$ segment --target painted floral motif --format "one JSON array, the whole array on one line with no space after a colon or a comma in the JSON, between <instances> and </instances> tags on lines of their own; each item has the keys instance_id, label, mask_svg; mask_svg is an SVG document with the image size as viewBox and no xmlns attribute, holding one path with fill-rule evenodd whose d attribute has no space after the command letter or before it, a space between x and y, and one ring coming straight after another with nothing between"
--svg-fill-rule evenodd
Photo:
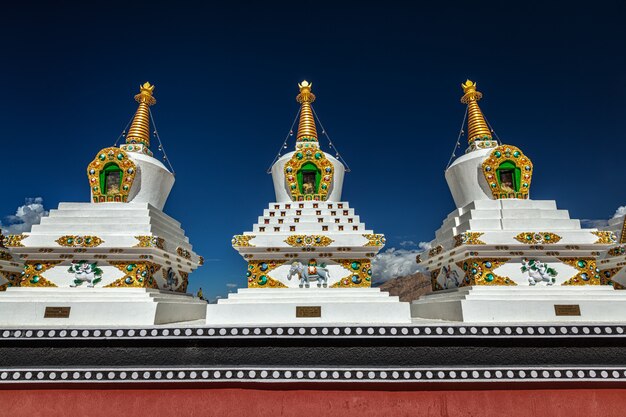
<instances>
[{"instance_id":1,"label":"painted floral motif","mask_svg":"<svg viewBox=\"0 0 626 417\"><path fill-rule=\"evenodd\" d=\"M626 246L615 246L608 250L608 256L613 257L622 255L626 254Z\"/></svg>"},{"instance_id":2,"label":"painted floral motif","mask_svg":"<svg viewBox=\"0 0 626 417\"><path fill-rule=\"evenodd\" d=\"M622 267L616 267L618 268L613 268L601 271L601 274L603 282L607 285L613 285L614 288L620 290L626 289L623 285L613 280L613 277L616 275L621 271Z\"/></svg>"},{"instance_id":3,"label":"painted floral motif","mask_svg":"<svg viewBox=\"0 0 626 417\"><path fill-rule=\"evenodd\" d=\"M96 247L100 245L104 242L102 239L97 236L85 236L69 235L62 236L54 242L58 243L60 246L69 247Z\"/></svg>"},{"instance_id":4,"label":"painted floral motif","mask_svg":"<svg viewBox=\"0 0 626 417\"><path fill-rule=\"evenodd\" d=\"M61 263L61 261L28 261L25 265L20 281L20 286L27 287L58 287L54 284L41 275L49 269Z\"/></svg>"},{"instance_id":5,"label":"painted floral motif","mask_svg":"<svg viewBox=\"0 0 626 417\"><path fill-rule=\"evenodd\" d=\"M79 261L74 261L68 270L68 272L76 274L73 284L70 284L70 287L77 287L86 282L88 287L92 287L101 281L103 273L102 269L99 268L97 262L90 262L83 260Z\"/></svg>"},{"instance_id":6,"label":"painted floral motif","mask_svg":"<svg viewBox=\"0 0 626 417\"><path fill-rule=\"evenodd\" d=\"M441 268L437 268L437 269L432 270L430 274L432 289L433 291L437 291L445 289L438 281L438 276L441 270Z\"/></svg>"},{"instance_id":7,"label":"painted floral motif","mask_svg":"<svg viewBox=\"0 0 626 417\"><path fill-rule=\"evenodd\" d=\"M433 248L429 250L429 257L432 257L437 255L443 252L443 247L442 245L438 245Z\"/></svg>"},{"instance_id":8,"label":"painted floral motif","mask_svg":"<svg viewBox=\"0 0 626 417\"><path fill-rule=\"evenodd\" d=\"M471 258L456 264L466 273L460 286L481 285L499 285L510 286L517 285L514 281L507 277L500 276L492 272L510 259L497 259L475 258Z\"/></svg>"},{"instance_id":9,"label":"painted floral motif","mask_svg":"<svg viewBox=\"0 0 626 417\"><path fill-rule=\"evenodd\" d=\"M164 249L164 239L157 236L147 235L149 236L134 236L140 242L134 247L155 247L159 249Z\"/></svg>"},{"instance_id":10,"label":"painted floral motif","mask_svg":"<svg viewBox=\"0 0 626 417\"><path fill-rule=\"evenodd\" d=\"M595 259L591 259L583 258L585 259L571 258L558 258L563 262L577 269L578 273L567 281L561 285L602 285L606 284L605 279L601 276L599 268L597 268Z\"/></svg>"},{"instance_id":11,"label":"painted floral motif","mask_svg":"<svg viewBox=\"0 0 626 417\"><path fill-rule=\"evenodd\" d=\"M248 269L246 273L249 288L286 288L287 286L281 282L270 277L268 273L285 263L285 261L267 260L258 260L256 261L250 261L248 265Z\"/></svg>"},{"instance_id":12,"label":"painted floral motif","mask_svg":"<svg viewBox=\"0 0 626 417\"><path fill-rule=\"evenodd\" d=\"M14 287L20 286L21 276L21 274L16 272L12 272L0 271L0 277L5 279L7 282L1 285L0 286L0 291L4 291L9 287Z\"/></svg>"},{"instance_id":13,"label":"painted floral motif","mask_svg":"<svg viewBox=\"0 0 626 417\"><path fill-rule=\"evenodd\" d=\"M191 253L187 250L183 248L179 247L177 249L177 254L182 257L186 259L190 259L191 257Z\"/></svg>"},{"instance_id":14,"label":"painted floral motif","mask_svg":"<svg viewBox=\"0 0 626 417\"><path fill-rule=\"evenodd\" d=\"M110 284L106 285L106 287L132 287L153 288L158 289L158 284L154 275L160 268L159 265L149 262L109 262L125 274L123 277Z\"/></svg>"},{"instance_id":15,"label":"painted floral motif","mask_svg":"<svg viewBox=\"0 0 626 417\"><path fill-rule=\"evenodd\" d=\"M455 241L455 247L463 245L484 245L485 243L478 238L485 233L477 232L464 232L454 237Z\"/></svg>"},{"instance_id":16,"label":"painted floral motif","mask_svg":"<svg viewBox=\"0 0 626 417\"><path fill-rule=\"evenodd\" d=\"M182 282L176 289L177 292L187 293L188 281L188 275L190 275L186 272L182 271L179 270L179 275L182 281Z\"/></svg>"},{"instance_id":17,"label":"painted floral motif","mask_svg":"<svg viewBox=\"0 0 626 417\"><path fill-rule=\"evenodd\" d=\"M363 234L363 238L364 237L369 240L368 241L364 246L369 246L382 247L385 245L386 241L385 236L382 234Z\"/></svg>"},{"instance_id":18,"label":"painted floral motif","mask_svg":"<svg viewBox=\"0 0 626 417\"><path fill-rule=\"evenodd\" d=\"M255 235L235 235L231 241L233 247L253 247L256 246L252 244L251 245L250 240L256 237Z\"/></svg>"},{"instance_id":19,"label":"painted floral motif","mask_svg":"<svg viewBox=\"0 0 626 417\"><path fill-rule=\"evenodd\" d=\"M351 259L345 260L338 260L344 268L350 271L350 274L344 277L330 287L337 288L362 287L370 287L372 278L371 259Z\"/></svg>"},{"instance_id":20,"label":"painted floral motif","mask_svg":"<svg viewBox=\"0 0 626 417\"><path fill-rule=\"evenodd\" d=\"M554 244L558 242L562 239L561 236L555 234L550 232L524 232L513 237L518 241L525 244Z\"/></svg>"},{"instance_id":21,"label":"painted floral motif","mask_svg":"<svg viewBox=\"0 0 626 417\"><path fill-rule=\"evenodd\" d=\"M4 237L2 242L4 247L23 247L25 246L21 243L23 239L24 239L29 236L28 235L20 234L11 234Z\"/></svg>"},{"instance_id":22,"label":"painted floral motif","mask_svg":"<svg viewBox=\"0 0 626 417\"><path fill-rule=\"evenodd\" d=\"M326 236L320 235L290 235L284 242L293 247L325 247L330 245L334 240Z\"/></svg>"},{"instance_id":23,"label":"painted floral motif","mask_svg":"<svg viewBox=\"0 0 626 417\"><path fill-rule=\"evenodd\" d=\"M598 238L599 239L594 242L594 244L613 244L619 242L615 233L610 231L595 231L590 233L595 234Z\"/></svg>"}]
</instances>

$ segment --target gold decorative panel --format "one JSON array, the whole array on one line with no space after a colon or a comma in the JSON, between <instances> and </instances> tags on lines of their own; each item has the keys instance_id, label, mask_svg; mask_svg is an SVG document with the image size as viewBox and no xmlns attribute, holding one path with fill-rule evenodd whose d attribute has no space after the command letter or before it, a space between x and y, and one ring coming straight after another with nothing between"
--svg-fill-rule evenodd
<instances>
[{"instance_id":1,"label":"gold decorative panel","mask_svg":"<svg viewBox=\"0 0 626 417\"><path fill-rule=\"evenodd\" d=\"M457 262L457 265L464 271L465 275L463 280L460 284L460 286L482 285L501 286L512 286L517 285L512 279L495 274L493 271L506 263L509 259L470 258L461 262Z\"/></svg>"},{"instance_id":2,"label":"gold decorative panel","mask_svg":"<svg viewBox=\"0 0 626 417\"><path fill-rule=\"evenodd\" d=\"M524 232L513 237L518 241L525 244L553 244L557 243L562 239L559 235L549 232Z\"/></svg>"},{"instance_id":3,"label":"gold decorative panel","mask_svg":"<svg viewBox=\"0 0 626 417\"><path fill-rule=\"evenodd\" d=\"M330 245L334 240L326 236L322 235L290 235L284 242L293 247L326 247Z\"/></svg>"}]
</instances>

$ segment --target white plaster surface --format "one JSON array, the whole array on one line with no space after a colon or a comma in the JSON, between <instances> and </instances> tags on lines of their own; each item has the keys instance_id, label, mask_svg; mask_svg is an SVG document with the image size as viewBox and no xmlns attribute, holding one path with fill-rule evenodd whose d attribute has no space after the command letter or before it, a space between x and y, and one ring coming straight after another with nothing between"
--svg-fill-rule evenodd
<instances>
[{"instance_id":1,"label":"white plaster surface","mask_svg":"<svg viewBox=\"0 0 626 417\"><path fill-rule=\"evenodd\" d=\"M493 198L491 191L482 171L482 163L494 149L492 148L486 148L473 151L465 154L456 159L445 172L445 177L454 200L457 207L462 207L471 202L477 200L492 200Z\"/></svg>"},{"instance_id":2,"label":"white plaster surface","mask_svg":"<svg viewBox=\"0 0 626 417\"><path fill-rule=\"evenodd\" d=\"M151 156L135 152L128 152L129 157L137 166L137 173L129 194L129 202L140 203L148 203L160 210L162 210L174 184L175 179L173 174L158 160Z\"/></svg>"},{"instance_id":3,"label":"white plaster surface","mask_svg":"<svg viewBox=\"0 0 626 417\"><path fill-rule=\"evenodd\" d=\"M588 322L600 321L605 322L615 318L626 316L626 291L615 290L610 286L575 286L529 287L475 286L437 292L421 297L410 305L413 318L419 318L481 323L486 322ZM579 305L581 316L556 316L554 305Z\"/></svg>"},{"instance_id":4,"label":"white plaster surface","mask_svg":"<svg viewBox=\"0 0 626 417\"><path fill-rule=\"evenodd\" d=\"M446 250L455 246L454 236L467 232L480 232L484 234L479 239L487 244L527 246L513 238L518 234L524 232L555 232L563 239L558 243L575 245L586 244L593 244L599 238L591 233L598 229L582 229L578 219L571 219L567 210L558 209L554 200L530 200L504 199L502 200L480 200L474 201L452 211L444 220L441 227L435 232L435 239L431 242L432 246L442 245Z\"/></svg>"},{"instance_id":5,"label":"white plaster surface","mask_svg":"<svg viewBox=\"0 0 626 417\"><path fill-rule=\"evenodd\" d=\"M204 319L206 310L206 302L184 294L141 288L75 288L71 289L12 287L0 295L0 325L14 326L19 325L27 326L54 325L58 326L141 325L150 325ZM71 307L69 318L44 318L45 307Z\"/></svg>"},{"instance_id":6,"label":"white plaster surface","mask_svg":"<svg viewBox=\"0 0 626 417\"><path fill-rule=\"evenodd\" d=\"M268 324L355 323L381 324L388 323L410 323L411 319L409 303L399 302L398 297L393 297L377 288L342 288L324 289L311 288L307 289L239 289L237 293L229 294L228 299L218 300L217 304L207 304L207 324L212 325L257 324ZM311 318L296 318L296 306L321 306L321 317Z\"/></svg>"}]
</instances>

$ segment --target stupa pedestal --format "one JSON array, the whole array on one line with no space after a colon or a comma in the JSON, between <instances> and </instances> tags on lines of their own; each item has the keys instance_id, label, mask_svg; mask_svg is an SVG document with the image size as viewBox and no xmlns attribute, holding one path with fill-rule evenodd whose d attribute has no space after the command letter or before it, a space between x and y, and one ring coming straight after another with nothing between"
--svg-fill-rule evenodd
<instances>
[{"instance_id":1,"label":"stupa pedestal","mask_svg":"<svg viewBox=\"0 0 626 417\"><path fill-rule=\"evenodd\" d=\"M457 208L447 216L431 244L431 249L418 258L418 263L430 273L434 292L412 303L412 316L423 318L486 322L584 321L609 320L612 314L626 313L626 298L614 290L610 276L600 270L598 260L618 240L614 232L594 229L582 229L579 220L570 218L568 211L558 209L555 200L529 200L529 192L534 168L530 159L516 146L499 144L494 140L477 104L482 95L476 91L474 82L469 81L463 85L465 93L461 102L468 104L468 134L469 146L465 154L456 159L446 171L446 178Z\"/></svg>"},{"instance_id":2,"label":"stupa pedestal","mask_svg":"<svg viewBox=\"0 0 626 417\"><path fill-rule=\"evenodd\" d=\"M234 236L232 244L248 263L246 275L249 287L207 306L207 324L234 324L238 323L273 324L322 322L327 323L410 323L410 306L371 286L372 277L371 260L385 244L384 236L367 229L355 211L341 197L345 169L342 163L319 148L311 104L314 98L308 83L302 82L297 100L302 104L295 151L290 152L279 158L271 168L277 202L270 203L250 232Z\"/></svg>"},{"instance_id":3,"label":"stupa pedestal","mask_svg":"<svg viewBox=\"0 0 626 417\"><path fill-rule=\"evenodd\" d=\"M411 304L411 311L414 317L437 319L473 323L528 323L551 322L611 322L613 317L624 317L626 313L626 292L618 291L608 284L599 286L585 286L551 287L544 288L523 286L513 287L491 286L472 286L449 290L439 291L422 297Z\"/></svg>"},{"instance_id":4,"label":"stupa pedestal","mask_svg":"<svg viewBox=\"0 0 626 417\"><path fill-rule=\"evenodd\" d=\"M26 325L149 325L203 319L205 315L206 302L186 295L189 274L202 264L202 258L195 254L179 223L161 211L174 184L174 176L149 150L149 106L155 103L152 93L153 86L145 83L136 97L139 106L124 145L102 149L86 169L92 198L90 203L62 203L28 233L6 236L3 244L23 260L23 271L7 290L0 294L0 324L5 326Z\"/></svg>"},{"instance_id":5,"label":"stupa pedestal","mask_svg":"<svg viewBox=\"0 0 626 417\"><path fill-rule=\"evenodd\" d=\"M207 325L249 325L272 324L300 325L313 324L333 324L337 323L350 324L366 323L377 324L405 324L410 322L409 303L399 303L398 297L392 297L376 288L346 288L329 290L324 288L294 289L280 289L259 289L241 289L235 294L230 294L228 299L219 300L217 304L207 305Z\"/></svg>"},{"instance_id":6,"label":"stupa pedestal","mask_svg":"<svg viewBox=\"0 0 626 417\"><path fill-rule=\"evenodd\" d=\"M11 287L0 297L0 326L7 326L72 326L135 326L173 323L196 320L204 317L206 303L198 300L188 294L182 294L148 288L121 288L117 289L101 288L29 288Z\"/></svg>"}]
</instances>

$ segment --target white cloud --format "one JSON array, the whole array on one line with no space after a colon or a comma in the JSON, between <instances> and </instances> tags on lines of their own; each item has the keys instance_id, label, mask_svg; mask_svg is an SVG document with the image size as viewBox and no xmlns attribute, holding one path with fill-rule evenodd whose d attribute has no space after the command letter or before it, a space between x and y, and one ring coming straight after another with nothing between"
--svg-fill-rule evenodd
<instances>
[{"instance_id":1,"label":"white cloud","mask_svg":"<svg viewBox=\"0 0 626 417\"><path fill-rule=\"evenodd\" d=\"M416 262L416 255L422 252L422 250L412 250L391 248L378 254L372 261L373 277L376 282L384 282L393 278L409 275L418 271L418 266Z\"/></svg>"},{"instance_id":2,"label":"white cloud","mask_svg":"<svg viewBox=\"0 0 626 417\"><path fill-rule=\"evenodd\" d=\"M431 249L432 245L431 242L420 242L418 245L419 250L420 248L420 252L426 251Z\"/></svg>"},{"instance_id":3,"label":"white cloud","mask_svg":"<svg viewBox=\"0 0 626 417\"><path fill-rule=\"evenodd\" d=\"M626 206L621 206L619 207L618 207L613 216L613 218L615 218L626 215Z\"/></svg>"},{"instance_id":4,"label":"white cloud","mask_svg":"<svg viewBox=\"0 0 626 417\"><path fill-rule=\"evenodd\" d=\"M42 217L47 216L49 212L44 209L43 202L43 198L39 197L34 198L29 198L25 199L25 204L17 208L15 215L6 216L3 222L0 223L3 234L19 234L30 231L33 225L40 223Z\"/></svg>"},{"instance_id":5,"label":"white cloud","mask_svg":"<svg viewBox=\"0 0 626 417\"><path fill-rule=\"evenodd\" d=\"M581 225L585 228L603 228L608 227L609 221L604 219L581 219ZM613 219L624 216L626 215L626 206L619 206L616 210L612 217Z\"/></svg>"},{"instance_id":6,"label":"white cloud","mask_svg":"<svg viewBox=\"0 0 626 417\"><path fill-rule=\"evenodd\" d=\"M405 247L414 247L419 245L415 242L411 240L406 240L401 242L400 241L400 246Z\"/></svg>"},{"instance_id":7,"label":"white cloud","mask_svg":"<svg viewBox=\"0 0 626 417\"><path fill-rule=\"evenodd\" d=\"M598 229L599 228L603 228L607 226L608 226L608 220L600 219L581 219L580 221L583 228L593 229L594 228Z\"/></svg>"},{"instance_id":8,"label":"white cloud","mask_svg":"<svg viewBox=\"0 0 626 417\"><path fill-rule=\"evenodd\" d=\"M227 283L226 286L228 288L237 288L238 286L237 284L231 283Z\"/></svg>"}]
</instances>

